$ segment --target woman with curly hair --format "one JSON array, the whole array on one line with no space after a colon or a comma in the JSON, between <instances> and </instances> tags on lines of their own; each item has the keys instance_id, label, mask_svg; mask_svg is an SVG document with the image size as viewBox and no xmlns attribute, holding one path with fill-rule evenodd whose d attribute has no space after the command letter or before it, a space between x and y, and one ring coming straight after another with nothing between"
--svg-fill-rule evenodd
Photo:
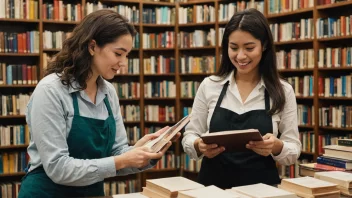
<instances>
[{"instance_id":1,"label":"woman with curly hair","mask_svg":"<svg viewBox=\"0 0 352 198\"><path fill-rule=\"evenodd\" d=\"M73 197L104 196L103 182L104 178L136 173L147 169L155 165L156 161L162 157L171 144L170 141L159 153L153 153L142 145L165 131L166 127L151 135L147 135L140 139L133 147L129 146L120 110L117 94L113 86L104 79L112 79L120 68L127 66L127 57L132 48L133 38L136 29L123 17L112 10L100 10L88 15L74 29L70 37L64 41L63 48L49 65L45 76L36 87L27 106L26 117L30 130L30 143L28 150L30 160L28 172L22 181L19 197Z\"/></svg>"}]
</instances>

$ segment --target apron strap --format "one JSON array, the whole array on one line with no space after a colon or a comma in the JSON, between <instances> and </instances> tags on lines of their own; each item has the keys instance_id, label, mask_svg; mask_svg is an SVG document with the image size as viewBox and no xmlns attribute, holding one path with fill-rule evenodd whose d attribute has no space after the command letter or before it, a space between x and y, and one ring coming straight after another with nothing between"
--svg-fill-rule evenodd
<instances>
[{"instance_id":1,"label":"apron strap","mask_svg":"<svg viewBox=\"0 0 352 198\"><path fill-rule=\"evenodd\" d=\"M77 95L78 92L74 92L73 94L72 92L73 103L74 111L74 115L80 115L78 104Z\"/></svg>"},{"instance_id":2,"label":"apron strap","mask_svg":"<svg viewBox=\"0 0 352 198\"><path fill-rule=\"evenodd\" d=\"M265 88L265 110L268 112L270 109L270 98L267 90Z\"/></svg>"},{"instance_id":3,"label":"apron strap","mask_svg":"<svg viewBox=\"0 0 352 198\"><path fill-rule=\"evenodd\" d=\"M220 95L217 102L216 107L216 108L220 107L220 106L225 95L229 84L229 81L227 81L224 85Z\"/></svg>"},{"instance_id":4,"label":"apron strap","mask_svg":"<svg viewBox=\"0 0 352 198\"><path fill-rule=\"evenodd\" d=\"M106 95L104 99L104 102L107 108L109 115L110 116L112 116L113 115L111 107L108 99L107 94Z\"/></svg>"}]
</instances>

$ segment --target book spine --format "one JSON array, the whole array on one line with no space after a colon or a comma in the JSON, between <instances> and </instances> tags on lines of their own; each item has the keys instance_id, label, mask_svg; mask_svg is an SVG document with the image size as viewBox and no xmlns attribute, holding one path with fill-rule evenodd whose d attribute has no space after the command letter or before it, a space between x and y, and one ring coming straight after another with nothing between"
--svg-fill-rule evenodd
<instances>
[{"instance_id":1,"label":"book spine","mask_svg":"<svg viewBox=\"0 0 352 198\"><path fill-rule=\"evenodd\" d=\"M317 159L317 163L319 164L323 164L332 166L340 168L346 169L346 162L341 161L333 159L326 158L322 157L318 157Z\"/></svg>"},{"instance_id":2,"label":"book spine","mask_svg":"<svg viewBox=\"0 0 352 198\"><path fill-rule=\"evenodd\" d=\"M338 141L338 145L341 146L347 146L352 147L352 140L339 139Z\"/></svg>"}]
</instances>

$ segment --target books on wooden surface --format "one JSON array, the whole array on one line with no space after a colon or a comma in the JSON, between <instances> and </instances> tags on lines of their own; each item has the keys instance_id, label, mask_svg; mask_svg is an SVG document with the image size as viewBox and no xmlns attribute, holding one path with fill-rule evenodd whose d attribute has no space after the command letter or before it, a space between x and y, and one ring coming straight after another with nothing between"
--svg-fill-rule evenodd
<instances>
[{"instance_id":1,"label":"books on wooden surface","mask_svg":"<svg viewBox=\"0 0 352 198\"><path fill-rule=\"evenodd\" d=\"M314 177L318 179L330 182L336 184L345 188L352 188L352 173L350 173L339 171L330 171L326 172L322 172L316 173Z\"/></svg>"},{"instance_id":2,"label":"books on wooden surface","mask_svg":"<svg viewBox=\"0 0 352 198\"><path fill-rule=\"evenodd\" d=\"M240 194L242 194L248 197L255 198L297 198L296 194L285 190L281 189L268 185L262 183L258 183L258 184L249 185L236 187L233 187L232 190Z\"/></svg>"},{"instance_id":3,"label":"books on wooden surface","mask_svg":"<svg viewBox=\"0 0 352 198\"><path fill-rule=\"evenodd\" d=\"M316 169L315 166L316 163L307 163L305 164L299 164L299 175L303 177L303 176L307 176L314 177L315 172L320 172L325 170Z\"/></svg>"},{"instance_id":4,"label":"books on wooden surface","mask_svg":"<svg viewBox=\"0 0 352 198\"><path fill-rule=\"evenodd\" d=\"M145 196L140 193L131 193L129 194L114 195L111 197L116 198L149 198Z\"/></svg>"},{"instance_id":5,"label":"books on wooden surface","mask_svg":"<svg viewBox=\"0 0 352 198\"><path fill-rule=\"evenodd\" d=\"M169 197L173 198L177 197L179 191L190 190L204 187L204 185L198 183L183 177L177 176L179 177L172 177L156 179L147 179L146 182L146 186L143 190L143 194L147 196L151 193L157 195L161 197Z\"/></svg>"},{"instance_id":6,"label":"books on wooden surface","mask_svg":"<svg viewBox=\"0 0 352 198\"><path fill-rule=\"evenodd\" d=\"M296 178L282 179L281 181L281 185L277 186L281 189L292 192L298 195L298 196L307 197L324 197L339 198L340 196L340 192L337 187L337 185L330 182L323 181L315 178L309 177L299 177L301 178Z\"/></svg>"},{"instance_id":7,"label":"books on wooden surface","mask_svg":"<svg viewBox=\"0 0 352 198\"><path fill-rule=\"evenodd\" d=\"M199 188L191 190L181 191L178 192L178 197L176 198L214 198L218 197L225 198L239 198L241 197L237 196L236 195L219 188L213 185L202 188Z\"/></svg>"},{"instance_id":8,"label":"books on wooden surface","mask_svg":"<svg viewBox=\"0 0 352 198\"><path fill-rule=\"evenodd\" d=\"M224 146L225 148L225 152L244 151L250 151L252 150L246 148L246 144L248 144L250 140L251 141L263 141L263 139L260 133L257 129L248 129L244 130L236 130L230 131L216 132L203 134L201 137L204 143L209 144L216 144L219 146Z\"/></svg>"},{"instance_id":9,"label":"books on wooden surface","mask_svg":"<svg viewBox=\"0 0 352 198\"><path fill-rule=\"evenodd\" d=\"M347 146L331 145L326 145L328 146L324 146L324 150L326 155L328 156L332 156L338 158L350 160L352 159L352 147Z\"/></svg>"},{"instance_id":10,"label":"books on wooden surface","mask_svg":"<svg viewBox=\"0 0 352 198\"><path fill-rule=\"evenodd\" d=\"M155 153L159 151L176 135L182 128L186 126L190 120L191 115L188 115L183 118L177 123L171 127L157 138L154 139L147 142L144 146L151 148L152 152L156 152Z\"/></svg>"}]
</instances>

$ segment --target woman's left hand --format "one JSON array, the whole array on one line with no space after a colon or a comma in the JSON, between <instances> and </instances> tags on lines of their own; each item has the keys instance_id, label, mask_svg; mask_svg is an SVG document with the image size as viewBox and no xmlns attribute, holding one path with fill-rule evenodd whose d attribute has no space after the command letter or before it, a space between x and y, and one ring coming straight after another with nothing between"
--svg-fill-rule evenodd
<instances>
[{"instance_id":1,"label":"woman's left hand","mask_svg":"<svg viewBox=\"0 0 352 198\"><path fill-rule=\"evenodd\" d=\"M246 148L253 150L255 152L260 155L265 156L269 156L272 152L274 155L273 150L278 150L274 148L275 146L276 145L281 144L283 143L272 134L270 133L268 133L262 137L264 141L250 141L249 144L246 145ZM282 146L278 149L280 150L279 154L281 152Z\"/></svg>"}]
</instances>

